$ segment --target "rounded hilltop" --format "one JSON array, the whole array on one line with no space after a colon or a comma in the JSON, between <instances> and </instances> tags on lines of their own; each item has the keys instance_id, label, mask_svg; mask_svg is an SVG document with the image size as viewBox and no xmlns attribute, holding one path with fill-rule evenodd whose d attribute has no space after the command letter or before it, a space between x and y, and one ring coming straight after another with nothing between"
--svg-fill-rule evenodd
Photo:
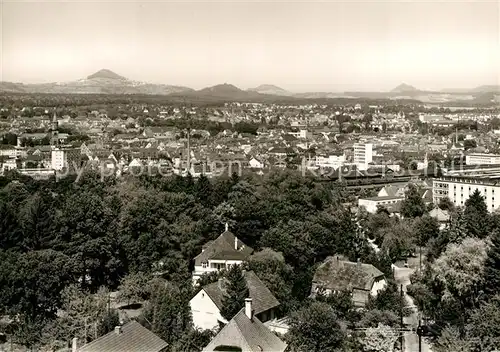
<instances>
[{"instance_id":1,"label":"rounded hilltop","mask_svg":"<svg viewBox=\"0 0 500 352\"><path fill-rule=\"evenodd\" d=\"M108 69L102 69L89 76L88 75L87 79L100 79L98 78L105 79L124 80L128 80L124 77L119 75Z\"/></svg>"}]
</instances>

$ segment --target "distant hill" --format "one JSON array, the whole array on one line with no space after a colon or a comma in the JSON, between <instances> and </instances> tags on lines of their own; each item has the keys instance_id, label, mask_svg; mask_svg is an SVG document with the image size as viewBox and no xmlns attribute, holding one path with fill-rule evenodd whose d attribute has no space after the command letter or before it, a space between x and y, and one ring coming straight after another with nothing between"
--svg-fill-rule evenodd
<instances>
[{"instance_id":1,"label":"distant hill","mask_svg":"<svg viewBox=\"0 0 500 352\"><path fill-rule=\"evenodd\" d=\"M244 94L245 92L232 84L224 83L225 84L221 84L201 89L197 91L197 93L204 94L219 96L221 95L225 95Z\"/></svg>"},{"instance_id":2,"label":"distant hill","mask_svg":"<svg viewBox=\"0 0 500 352\"><path fill-rule=\"evenodd\" d=\"M100 79L98 78L107 79L112 79L124 81L128 81L127 80L126 78L115 73L108 69L102 69L93 74L88 76L87 79L91 80L92 79Z\"/></svg>"},{"instance_id":3,"label":"distant hill","mask_svg":"<svg viewBox=\"0 0 500 352\"><path fill-rule=\"evenodd\" d=\"M192 91L192 89L187 87L158 84L154 84L131 80L119 75L108 69L102 69L82 79L77 81L48 83L40 84L28 84L4 82L0 82L0 92L35 93L72 94L128 94L165 95L175 93Z\"/></svg>"},{"instance_id":4,"label":"distant hill","mask_svg":"<svg viewBox=\"0 0 500 352\"><path fill-rule=\"evenodd\" d=\"M441 92L452 93L500 93L500 85L482 85L484 86L480 86L470 89L472 88L452 88L442 89Z\"/></svg>"},{"instance_id":5,"label":"distant hill","mask_svg":"<svg viewBox=\"0 0 500 352\"><path fill-rule=\"evenodd\" d=\"M438 92L420 90L407 84L402 84L388 92L309 92L293 94L277 86L269 84L263 84L255 88L243 90L231 84L225 83L201 89L196 91L188 87L159 84L130 80L108 69L102 69L82 79L76 81L39 84L28 84L8 82L0 82L0 93L19 93L29 94L34 93L71 94L154 95L169 96L168 100L176 103L190 102L208 104L236 101L245 102L307 104L312 101L324 103L330 103L334 101L344 104L351 104L355 101L361 101L367 103L371 100L383 101L396 100L403 102L438 104L459 104L456 106L463 106L477 104L491 105L500 103L500 85L486 85L470 89L451 89Z\"/></svg>"},{"instance_id":6,"label":"distant hill","mask_svg":"<svg viewBox=\"0 0 500 352\"><path fill-rule=\"evenodd\" d=\"M274 85L268 84L262 84L255 88L251 88L247 90L249 91L264 94L276 95L289 96L293 94L289 92L284 89Z\"/></svg>"},{"instance_id":7,"label":"distant hill","mask_svg":"<svg viewBox=\"0 0 500 352\"><path fill-rule=\"evenodd\" d=\"M404 83L397 86L397 87L391 90L391 93L400 93L417 92L418 90L418 89L410 85Z\"/></svg>"},{"instance_id":8,"label":"distant hill","mask_svg":"<svg viewBox=\"0 0 500 352\"><path fill-rule=\"evenodd\" d=\"M491 93L495 92L496 93L500 93L500 85L482 85L484 86L480 86L473 89L472 92L483 93Z\"/></svg>"},{"instance_id":9,"label":"distant hill","mask_svg":"<svg viewBox=\"0 0 500 352\"><path fill-rule=\"evenodd\" d=\"M220 99L224 99L234 101L238 100L247 101L262 98L262 100L266 96L257 92L243 90L231 84L225 83L205 88L188 94L192 95L210 97Z\"/></svg>"}]
</instances>

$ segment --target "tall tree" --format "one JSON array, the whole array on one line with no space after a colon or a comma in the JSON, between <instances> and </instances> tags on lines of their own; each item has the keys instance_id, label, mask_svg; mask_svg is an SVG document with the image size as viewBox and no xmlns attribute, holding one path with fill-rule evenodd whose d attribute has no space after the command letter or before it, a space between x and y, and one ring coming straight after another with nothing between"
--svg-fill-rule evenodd
<instances>
[{"instance_id":1,"label":"tall tree","mask_svg":"<svg viewBox=\"0 0 500 352\"><path fill-rule=\"evenodd\" d=\"M500 346L500 295L496 295L488 302L483 304L476 310L472 313L467 328L467 338L476 346L477 350L484 351L493 351Z\"/></svg>"},{"instance_id":2,"label":"tall tree","mask_svg":"<svg viewBox=\"0 0 500 352\"><path fill-rule=\"evenodd\" d=\"M448 293L453 297L462 303L464 307L476 304L483 286L483 273L484 265L487 255L487 244L482 240L471 238L467 238L460 244L449 244L445 252L433 263L432 268L438 281L442 282Z\"/></svg>"},{"instance_id":3,"label":"tall tree","mask_svg":"<svg viewBox=\"0 0 500 352\"><path fill-rule=\"evenodd\" d=\"M414 226L416 238L416 244L419 246L425 246L431 238L437 238L440 232L439 228L439 224L436 218L426 215L425 215L415 220Z\"/></svg>"},{"instance_id":4,"label":"tall tree","mask_svg":"<svg viewBox=\"0 0 500 352\"><path fill-rule=\"evenodd\" d=\"M180 340L183 335L192 328L192 318L189 303L189 299L190 293L174 285L164 282L163 284L159 284L143 314L145 325L148 325L152 331L171 345Z\"/></svg>"},{"instance_id":5,"label":"tall tree","mask_svg":"<svg viewBox=\"0 0 500 352\"><path fill-rule=\"evenodd\" d=\"M490 221L490 215L488 211L485 199L477 189L476 189L471 196L467 199L465 203L464 216L466 222L469 235L480 238L484 238L488 236L491 222Z\"/></svg>"},{"instance_id":6,"label":"tall tree","mask_svg":"<svg viewBox=\"0 0 500 352\"><path fill-rule=\"evenodd\" d=\"M227 272L226 279L225 293L222 302L221 315L228 321L231 319L244 307L245 299L249 297L249 290L246 283L243 272L240 266L236 265L231 266Z\"/></svg>"},{"instance_id":7,"label":"tall tree","mask_svg":"<svg viewBox=\"0 0 500 352\"><path fill-rule=\"evenodd\" d=\"M401 208L401 213L404 217L411 218L420 217L426 212L426 208L418 188L413 184L410 183L407 190L405 194L405 198L402 203Z\"/></svg>"},{"instance_id":8,"label":"tall tree","mask_svg":"<svg viewBox=\"0 0 500 352\"><path fill-rule=\"evenodd\" d=\"M256 274L264 283L281 303L280 306L282 313L288 313L297 302L292 295L293 275L293 267L285 262L283 255L268 248L264 248L263 250L252 255L248 260L247 266L249 270L254 271Z\"/></svg>"},{"instance_id":9,"label":"tall tree","mask_svg":"<svg viewBox=\"0 0 500 352\"><path fill-rule=\"evenodd\" d=\"M196 197L197 200L203 204L208 206L212 204L212 185L209 179L203 174L197 179L197 180L194 186L194 193Z\"/></svg>"},{"instance_id":10,"label":"tall tree","mask_svg":"<svg viewBox=\"0 0 500 352\"><path fill-rule=\"evenodd\" d=\"M298 311L291 315L289 324L290 328L286 336L291 351L298 352L306 351L311 352L320 352L327 351L338 352L343 351L343 347L346 337L344 332L338 322L337 316L334 310L327 303L319 302L314 302L309 305L302 308Z\"/></svg>"},{"instance_id":11,"label":"tall tree","mask_svg":"<svg viewBox=\"0 0 500 352\"><path fill-rule=\"evenodd\" d=\"M496 294L500 294L500 231L496 230L491 237L491 245L488 251L488 255L485 264L485 281L484 279L485 287L485 291L488 295L492 296Z\"/></svg>"}]
</instances>

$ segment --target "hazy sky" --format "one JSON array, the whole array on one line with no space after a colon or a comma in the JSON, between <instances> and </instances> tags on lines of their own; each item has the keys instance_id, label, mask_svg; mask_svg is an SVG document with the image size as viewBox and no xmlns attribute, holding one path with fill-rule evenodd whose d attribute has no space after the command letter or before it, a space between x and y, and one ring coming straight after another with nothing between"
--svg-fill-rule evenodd
<instances>
[{"instance_id":1,"label":"hazy sky","mask_svg":"<svg viewBox=\"0 0 500 352\"><path fill-rule=\"evenodd\" d=\"M404 81L421 89L459 88L490 84L500 84L500 1L357 1L302 2L282 1L206 1L202 2L160 1L44 1L0 0L1 45L0 80L31 83L74 80L83 78L102 68L107 68L130 79L159 83L182 85L198 88L226 82L247 89L265 82L294 91L390 90Z\"/></svg>"}]
</instances>

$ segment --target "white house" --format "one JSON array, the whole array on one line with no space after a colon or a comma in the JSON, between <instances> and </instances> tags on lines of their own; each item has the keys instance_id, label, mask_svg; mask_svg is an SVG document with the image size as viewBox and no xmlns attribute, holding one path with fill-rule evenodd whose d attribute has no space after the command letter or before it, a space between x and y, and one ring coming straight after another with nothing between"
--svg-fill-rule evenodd
<instances>
[{"instance_id":1,"label":"white house","mask_svg":"<svg viewBox=\"0 0 500 352\"><path fill-rule=\"evenodd\" d=\"M254 157L252 157L249 162L249 164L250 168L259 169L265 168L264 167L264 163Z\"/></svg>"},{"instance_id":2,"label":"white house","mask_svg":"<svg viewBox=\"0 0 500 352\"><path fill-rule=\"evenodd\" d=\"M202 352L223 351L253 351L284 352L287 348L287 344L284 342L275 334L264 325L254 313L254 309L252 299L248 298L245 301L245 307L240 310L219 332L206 347L203 348Z\"/></svg>"},{"instance_id":3,"label":"white house","mask_svg":"<svg viewBox=\"0 0 500 352\"><path fill-rule=\"evenodd\" d=\"M195 267L192 275L194 284L203 274L229 268L232 265L240 265L252 254L253 250L252 248L247 246L228 230L228 226L226 223L226 229L218 238L204 245L200 254L195 257Z\"/></svg>"},{"instance_id":4,"label":"white house","mask_svg":"<svg viewBox=\"0 0 500 352\"><path fill-rule=\"evenodd\" d=\"M380 291L386 287L387 282L383 273L371 264L366 264L359 262L351 262L337 257L328 257L317 269L313 278L311 294L313 296L321 292L325 294L336 292L346 291L351 292L354 304L359 307L364 307L370 296L376 297Z\"/></svg>"},{"instance_id":5,"label":"white house","mask_svg":"<svg viewBox=\"0 0 500 352\"><path fill-rule=\"evenodd\" d=\"M205 286L191 299L190 304L194 326L201 329L214 329L218 327L220 322L227 324L227 320L222 317L220 313L223 303L223 298L226 291L225 287L226 283L226 279L219 279L218 281ZM270 321L276 317L276 309L280 303L253 271L245 271L244 276L249 292L249 297L254 301L254 314L263 322Z\"/></svg>"},{"instance_id":6,"label":"white house","mask_svg":"<svg viewBox=\"0 0 500 352\"><path fill-rule=\"evenodd\" d=\"M358 207L365 207L366 211L373 214L377 212L378 207L384 207L386 208L394 206L401 203L405 199L404 195L402 196L386 196L378 197L358 198Z\"/></svg>"}]
</instances>

